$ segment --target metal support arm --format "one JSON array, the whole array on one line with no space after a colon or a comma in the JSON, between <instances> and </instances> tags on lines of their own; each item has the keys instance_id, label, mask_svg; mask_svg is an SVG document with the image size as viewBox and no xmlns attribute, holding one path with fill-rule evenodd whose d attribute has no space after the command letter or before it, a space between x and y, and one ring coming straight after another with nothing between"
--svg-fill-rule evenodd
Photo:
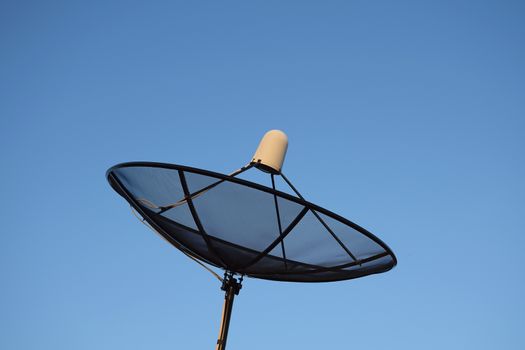
<instances>
[{"instance_id":1,"label":"metal support arm","mask_svg":"<svg viewBox=\"0 0 525 350\"><path fill-rule=\"evenodd\" d=\"M233 273L229 272L226 272L222 284L221 289L225 291L225 299L222 313L222 317L220 329L216 347L216 350L223 350L226 348L226 344L229 326L233 305L234 297L239 294L241 288L242 278L242 275L238 282L237 279L233 277Z\"/></svg>"}]
</instances>

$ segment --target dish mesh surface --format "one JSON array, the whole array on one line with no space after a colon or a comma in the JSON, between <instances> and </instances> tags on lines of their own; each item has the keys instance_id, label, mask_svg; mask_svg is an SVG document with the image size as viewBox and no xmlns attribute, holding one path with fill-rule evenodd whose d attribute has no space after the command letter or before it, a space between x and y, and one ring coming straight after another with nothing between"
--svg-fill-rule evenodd
<instances>
[{"instance_id":1,"label":"dish mesh surface","mask_svg":"<svg viewBox=\"0 0 525 350\"><path fill-rule=\"evenodd\" d=\"M251 182L234 177L204 170L171 164L137 162L117 165L108 170L107 177L112 187L158 232L176 247L207 263L226 270L258 278L282 281L307 282L323 282L350 279L387 271L396 265L396 258L388 246L372 234L354 223L300 198Z\"/></svg>"}]
</instances>

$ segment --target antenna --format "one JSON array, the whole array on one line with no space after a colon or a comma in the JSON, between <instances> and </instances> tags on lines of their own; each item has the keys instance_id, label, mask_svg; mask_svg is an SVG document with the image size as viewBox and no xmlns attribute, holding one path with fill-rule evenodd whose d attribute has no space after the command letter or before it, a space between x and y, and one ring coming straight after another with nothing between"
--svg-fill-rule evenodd
<instances>
[{"instance_id":1,"label":"antenna","mask_svg":"<svg viewBox=\"0 0 525 350\"><path fill-rule=\"evenodd\" d=\"M288 146L288 139L285 133L279 130L271 130L266 133L261 140L257 149L252 159L251 164L263 171L275 174L280 174Z\"/></svg>"},{"instance_id":2,"label":"antenna","mask_svg":"<svg viewBox=\"0 0 525 350\"><path fill-rule=\"evenodd\" d=\"M388 271L398 263L391 249L372 233L351 221L328 210L307 201L281 171L288 146L288 137L280 130L271 130L264 135L250 163L229 175L181 165L149 162L131 162L115 165L107 171L106 176L113 189L128 202L134 211L143 218L143 222L159 234L175 247L210 270L214 267L224 270L221 289L225 294L221 323L216 350L225 350L234 298L241 292L243 277L292 282L329 282L353 279ZM239 178L238 175L254 168L267 172L271 178L272 188ZM275 185L275 176L281 176L296 195L280 192Z\"/></svg>"}]
</instances>

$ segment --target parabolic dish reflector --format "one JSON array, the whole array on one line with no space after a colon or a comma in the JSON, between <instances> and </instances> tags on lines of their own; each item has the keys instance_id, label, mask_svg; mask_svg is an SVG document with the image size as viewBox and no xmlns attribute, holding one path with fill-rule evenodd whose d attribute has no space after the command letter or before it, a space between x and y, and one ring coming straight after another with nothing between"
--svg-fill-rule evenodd
<instances>
[{"instance_id":1,"label":"parabolic dish reflector","mask_svg":"<svg viewBox=\"0 0 525 350\"><path fill-rule=\"evenodd\" d=\"M396 257L388 246L367 230L340 216L298 197L252 182L237 177L180 165L148 162L133 162L116 165L108 170L107 177L112 187L159 233L174 246L192 256L214 266L243 275L270 280L300 282L324 282L351 279L387 271L396 266Z\"/></svg>"}]
</instances>

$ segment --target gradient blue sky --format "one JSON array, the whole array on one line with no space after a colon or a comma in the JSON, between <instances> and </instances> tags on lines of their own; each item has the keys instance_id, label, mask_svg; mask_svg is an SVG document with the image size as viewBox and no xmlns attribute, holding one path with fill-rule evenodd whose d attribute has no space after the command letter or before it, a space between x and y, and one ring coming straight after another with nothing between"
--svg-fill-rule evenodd
<instances>
[{"instance_id":1,"label":"gradient blue sky","mask_svg":"<svg viewBox=\"0 0 525 350\"><path fill-rule=\"evenodd\" d=\"M522 1L261 1L257 2L9 1L0 2L0 191L2 195L0 241L0 349L212 349L216 340L223 297L215 278L135 221L123 199L111 190L104 177L107 168L122 161L143 160L179 163L222 172L231 172L249 160L265 130L282 128L291 139L284 171L308 199L353 220L380 236L396 253L400 264L388 273L340 283L316 284L280 283L247 279L235 305L228 343L228 349L525 349L525 297L525 161L525 5Z\"/></svg>"}]
</instances>

